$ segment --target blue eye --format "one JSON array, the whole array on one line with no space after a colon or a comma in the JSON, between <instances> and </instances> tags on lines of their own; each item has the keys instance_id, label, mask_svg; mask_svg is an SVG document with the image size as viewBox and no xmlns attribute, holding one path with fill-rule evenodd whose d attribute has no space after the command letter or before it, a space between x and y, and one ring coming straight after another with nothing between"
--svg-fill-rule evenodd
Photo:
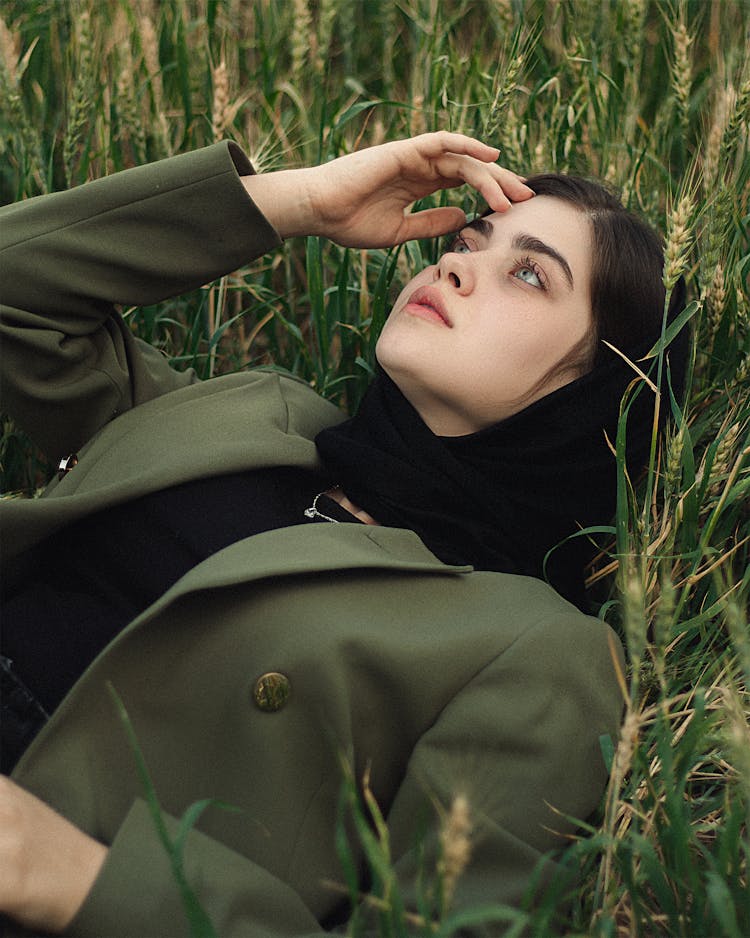
<instances>
[{"instance_id":1,"label":"blue eye","mask_svg":"<svg viewBox=\"0 0 750 938\"><path fill-rule=\"evenodd\" d=\"M532 285L541 287L542 285L540 280L533 268L526 266L522 266L515 271L514 274L517 278Z\"/></svg>"},{"instance_id":2,"label":"blue eye","mask_svg":"<svg viewBox=\"0 0 750 938\"><path fill-rule=\"evenodd\" d=\"M536 288L547 290L547 283L545 275L541 268L530 258L526 257L517 260L512 270L512 276Z\"/></svg>"}]
</instances>

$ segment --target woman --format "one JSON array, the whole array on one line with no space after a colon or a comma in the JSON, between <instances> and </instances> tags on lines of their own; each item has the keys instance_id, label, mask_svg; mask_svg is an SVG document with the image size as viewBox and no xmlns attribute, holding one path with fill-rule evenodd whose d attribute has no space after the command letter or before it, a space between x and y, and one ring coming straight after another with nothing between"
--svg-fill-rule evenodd
<instances>
[{"instance_id":1,"label":"woman","mask_svg":"<svg viewBox=\"0 0 750 938\"><path fill-rule=\"evenodd\" d=\"M179 934L186 930L180 896L145 805L128 745L106 687L112 683L125 703L167 816L178 817L197 799L213 796L244 810L206 810L186 844L186 875L220 935L314 935L346 920L349 906L329 883L342 881L334 840L343 755L358 782L368 769L371 789L387 817L395 866L406 901L414 900L420 862L434 869L438 836L428 827L421 859L413 845L431 805L448 805L458 792L469 798L474 824L471 861L455 889L454 908L520 900L534 866L599 802L606 775L598 738L616 733L621 706L616 641L604 623L583 615L538 578L554 545L613 504L613 462L604 438L632 372L615 356L597 363L610 286L624 276L601 243L605 205L580 208L580 196L531 188L494 164L498 151L459 135L438 133L367 150L316 168L256 176L236 145L223 144L3 210L3 405L62 466L43 499L3 503L8 599L3 638L15 690L52 715L0 790L0 909L29 928L93 935ZM238 374L200 383L133 338L112 304L147 303L200 285L299 234L320 234L349 246L384 246L458 229L452 248L404 288L378 344L379 376L351 422L299 382L272 374ZM619 322L629 353L655 341L662 317L658 243L632 222L640 275L657 301L635 331ZM467 181L483 195L492 213L470 225L456 208L404 214L413 200ZM555 585L574 598L580 597L580 553L553 553ZM640 414L632 456L640 463L650 422Z\"/></svg>"}]
</instances>

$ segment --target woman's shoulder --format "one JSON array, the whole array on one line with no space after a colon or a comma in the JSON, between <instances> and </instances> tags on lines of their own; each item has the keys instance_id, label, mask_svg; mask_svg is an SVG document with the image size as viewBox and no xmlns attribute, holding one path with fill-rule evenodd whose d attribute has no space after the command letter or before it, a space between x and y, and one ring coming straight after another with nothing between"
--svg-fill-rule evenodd
<instances>
[{"instance_id":1,"label":"woman's shoulder","mask_svg":"<svg viewBox=\"0 0 750 938\"><path fill-rule=\"evenodd\" d=\"M562 662L574 655L582 660L599 660L624 662L622 644L615 630L604 619L583 611L564 598L547 583L534 577L492 572L476 572L471 574L474 595L483 595L482 605L483 615L488 621L500 618L511 627L515 636L538 646L545 660Z\"/></svg>"}]
</instances>

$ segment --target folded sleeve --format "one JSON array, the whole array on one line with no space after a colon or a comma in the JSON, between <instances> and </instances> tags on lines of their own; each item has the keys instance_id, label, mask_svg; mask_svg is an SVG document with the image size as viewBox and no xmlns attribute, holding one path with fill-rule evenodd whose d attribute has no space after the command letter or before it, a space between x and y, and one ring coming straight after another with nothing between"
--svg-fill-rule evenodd
<instances>
[{"instance_id":1,"label":"folded sleeve","mask_svg":"<svg viewBox=\"0 0 750 938\"><path fill-rule=\"evenodd\" d=\"M83 938L133 938L146 934L173 938L188 937L191 932L178 887L165 850L157 835L152 817L145 802L138 800L133 805L111 846L108 857L86 901L66 933ZM186 878L210 919L216 933L224 938L288 938L292 936L320 936L324 933L309 910L291 887L252 861L194 829L185 840L184 861ZM164 816L171 838L176 836L179 823L173 818Z\"/></svg>"},{"instance_id":2,"label":"folded sleeve","mask_svg":"<svg viewBox=\"0 0 750 938\"><path fill-rule=\"evenodd\" d=\"M461 795L469 808L469 862L455 885L454 909L469 909L495 904L518 907L535 872L544 879L553 873L554 863L547 862L576 830L576 820L584 821L600 804L608 776L601 749L601 736L617 737L624 704L616 672L624 667L621 646L611 629L600 621L579 614L571 608L571 615L554 617L522 633L506 652L482 669L450 703L415 747L407 773L388 816L392 847L407 903L417 903L413 885L419 881L415 841L415 818L425 817L426 805L437 805L445 818L455 797ZM433 830L419 861L428 871L436 867L441 846ZM486 935L497 935L499 925L488 925Z\"/></svg>"},{"instance_id":3,"label":"folded sleeve","mask_svg":"<svg viewBox=\"0 0 750 938\"><path fill-rule=\"evenodd\" d=\"M224 143L115 174L68 191L37 197L0 209L0 344L2 364L0 404L51 457L74 451L117 414L197 379L194 373L172 371L162 355L136 339L116 311L119 306L151 304L203 285L279 245L279 237L246 194L239 175L252 173L252 167L236 144Z\"/></svg>"}]
</instances>

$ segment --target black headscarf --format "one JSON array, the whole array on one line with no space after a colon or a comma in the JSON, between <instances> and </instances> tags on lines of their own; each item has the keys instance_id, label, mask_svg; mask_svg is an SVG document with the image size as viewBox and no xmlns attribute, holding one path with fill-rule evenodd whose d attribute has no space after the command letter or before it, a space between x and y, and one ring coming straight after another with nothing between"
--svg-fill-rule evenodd
<instances>
[{"instance_id":1,"label":"black headscarf","mask_svg":"<svg viewBox=\"0 0 750 938\"><path fill-rule=\"evenodd\" d=\"M436 556L447 563L470 563L477 569L523 574L547 579L563 596L584 607L583 568L594 552L587 537L575 537L553 552L544 568L545 557L551 549L583 527L610 523L616 508L616 460L606 440L616 443L621 398L636 374L616 353L585 375L538 400L516 414L476 433L457 437L436 437L392 380L380 367L355 417L316 436L319 454L348 497L384 525L413 529ZM653 426L654 394L642 381L627 415L627 466L636 479L647 464ZM672 342L662 376L662 390L667 390L667 373L676 397L680 398L688 351L687 329ZM624 352L633 362L643 357L655 340ZM672 294L672 311L684 306L683 287ZM651 364L652 380L656 380L656 359L638 366L646 370ZM669 394L662 394L661 417L669 408Z\"/></svg>"}]
</instances>

